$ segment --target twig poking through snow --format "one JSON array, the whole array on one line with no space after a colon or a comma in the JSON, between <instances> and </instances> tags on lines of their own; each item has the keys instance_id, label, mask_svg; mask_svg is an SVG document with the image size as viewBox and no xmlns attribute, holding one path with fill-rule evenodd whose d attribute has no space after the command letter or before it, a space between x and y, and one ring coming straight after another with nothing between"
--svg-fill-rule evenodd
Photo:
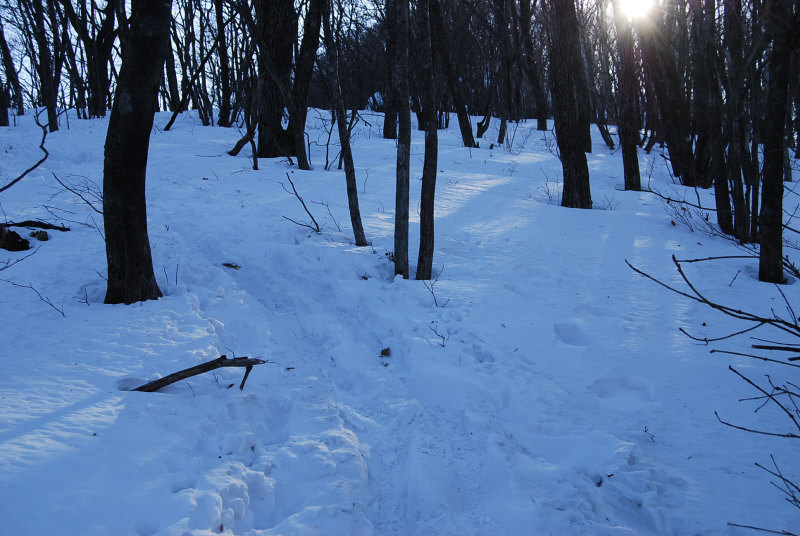
<instances>
[{"instance_id":1,"label":"twig poking through snow","mask_svg":"<svg viewBox=\"0 0 800 536\"><path fill-rule=\"evenodd\" d=\"M313 227L311 224L298 222L285 216L283 218L296 224L310 229L319 234L321 232L319 225L307 207L303 199L297 191L293 182L290 177L289 173L285 173L289 181L292 188L292 192L287 189L283 183L280 183L282 187L287 193L291 193L299 200L305 211L309 216L313 223Z\"/></svg>"},{"instance_id":2,"label":"twig poking through snow","mask_svg":"<svg viewBox=\"0 0 800 536\"><path fill-rule=\"evenodd\" d=\"M66 316L62 308L60 308L53 304L51 300L47 296L43 296L32 284L24 285L5 279L1 280L12 285L19 288L26 288L31 290L36 293L40 300L48 305L59 313L62 317Z\"/></svg>"}]
</instances>

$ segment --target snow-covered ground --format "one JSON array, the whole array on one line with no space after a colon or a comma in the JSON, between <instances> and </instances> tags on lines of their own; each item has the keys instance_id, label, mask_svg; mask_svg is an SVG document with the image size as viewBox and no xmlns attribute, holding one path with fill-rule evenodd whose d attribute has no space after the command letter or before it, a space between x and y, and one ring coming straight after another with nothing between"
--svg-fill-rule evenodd
<instances>
[{"instance_id":1,"label":"snow-covered ground","mask_svg":"<svg viewBox=\"0 0 800 536\"><path fill-rule=\"evenodd\" d=\"M324 171L327 112L311 112L309 122L312 172L298 171L286 159L260 160L261 171L252 171L248 148L235 158L225 153L241 135L235 130L201 126L195 115L183 113L171 131L153 130L148 175L148 216L155 271L165 298L129 306L103 305L105 261L101 216L56 183L53 174L79 188L101 181L106 120L71 120L47 138L48 161L0 198L5 219L68 220L71 232L52 232L31 257L0 273L0 278L35 288L52 308L31 289L0 282L0 535L551 535L752 534L729 523L798 531L800 516L755 462L769 465L772 453L787 476L800 477L796 441L746 433L721 425L714 416L759 429L790 433L785 416L760 402L738 402L757 393L728 370L730 363L759 381L768 372L778 381L791 380L792 370L717 354L679 333L681 327L700 337L720 336L747 326L667 291L628 269L625 260L668 283L682 284L669 259L741 254L732 243L676 224L662 200L649 193L623 192L621 155L602 146L598 134L589 161L595 210L582 211L558 207L560 165L553 153L553 134L534 131L534 122L512 125L510 146L464 150L455 128L440 134L435 263L438 279L430 284L393 277L394 142L381 139L381 117L367 112L355 130L354 148L363 221L371 248L352 245L343 171ZM756 282L756 261L737 259L687 265L687 274L710 296L750 311L785 310L777 288ZM38 161L40 132L29 116L0 131L0 185ZM131 387L223 355L268 358L238 390L242 369L222 369L180 382L159 393L130 392ZM416 264L422 136L415 130L412 150L411 265ZM695 196L672 184L661 156L641 154L643 181L665 192ZM297 199L284 190L287 171L323 229L318 235L287 220L309 221ZM716 344L714 348L748 351L747 336ZM797 307L798 285L787 285L782 290ZM24 253L0 252L0 261L19 259ZM335 132L329 158L338 152Z\"/></svg>"}]
</instances>

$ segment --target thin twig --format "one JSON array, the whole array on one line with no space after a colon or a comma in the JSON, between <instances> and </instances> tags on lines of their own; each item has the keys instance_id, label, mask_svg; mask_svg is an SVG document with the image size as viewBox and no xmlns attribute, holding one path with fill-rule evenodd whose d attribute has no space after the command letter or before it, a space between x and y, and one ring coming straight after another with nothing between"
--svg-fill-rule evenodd
<instances>
[{"instance_id":1,"label":"thin twig","mask_svg":"<svg viewBox=\"0 0 800 536\"><path fill-rule=\"evenodd\" d=\"M748 432L767 436L788 438L795 439L800 439L800 435L798 435L791 433L784 433L786 434L762 431L749 428L733 424L728 422L721 419L715 410L715 415L720 423L735 429Z\"/></svg>"},{"instance_id":2,"label":"thin twig","mask_svg":"<svg viewBox=\"0 0 800 536\"><path fill-rule=\"evenodd\" d=\"M693 336L689 333L683 328L679 328L679 331L689 338L696 341L705 343L716 342L728 339L754 330L766 324L762 322L755 325L740 331L731 334L716 338L702 338Z\"/></svg>"},{"instance_id":3,"label":"thin twig","mask_svg":"<svg viewBox=\"0 0 800 536\"><path fill-rule=\"evenodd\" d=\"M36 293L40 300L48 305L59 313L63 317L65 317L65 312L64 314L63 308L60 308L53 304L51 300L47 296L43 296L32 284L24 285L5 279L1 280L12 285L19 288L26 288L31 290Z\"/></svg>"},{"instance_id":4,"label":"thin twig","mask_svg":"<svg viewBox=\"0 0 800 536\"><path fill-rule=\"evenodd\" d=\"M741 357L746 357L763 361L768 362L780 364L788 366L800 368L800 365L792 363L788 363L783 361L778 360L756 355L730 351L713 349L709 353L717 353L736 356Z\"/></svg>"},{"instance_id":5,"label":"thin twig","mask_svg":"<svg viewBox=\"0 0 800 536\"><path fill-rule=\"evenodd\" d=\"M87 205L98 214L103 215L103 211L94 206L94 205L91 201L87 199L79 192L73 187L69 186L60 180L56 174L52 173L53 176L58 183L65 189L78 197ZM98 198L98 194L93 192L94 196ZM102 201L102 197L100 197L100 201Z\"/></svg>"},{"instance_id":6,"label":"thin twig","mask_svg":"<svg viewBox=\"0 0 800 536\"><path fill-rule=\"evenodd\" d=\"M753 387L773 401L789 418L794 424L797 429L800 430L800 423L794 415L781 403L776 399L772 393L769 393L761 387L735 369L731 366L727 367L734 373Z\"/></svg>"},{"instance_id":7,"label":"thin twig","mask_svg":"<svg viewBox=\"0 0 800 536\"><path fill-rule=\"evenodd\" d=\"M286 176L289 181L292 188L292 192L287 189L283 183L280 183L282 187L287 193L292 193L299 200L302 206L307 214L311 219L313 223L313 226L309 224L300 223L290 218L283 216L286 219L298 225L310 228L317 233L321 233L319 225L307 207L303 199L299 194L296 189L294 184L290 177L289 173L287 171Z\"/></svg>"},{"instance_id":8,"label":"thin twig","mask_svg":"<svg viewBox=\"0 0 800 536\"><path fill-rule=\"evenodd\" d=\"M778 531L747 525L732 523L729 522L728 525L733 527L744 528L761 532L786 536L798 536L798 534L784 530Z\"/></svg>"}]
</instances>

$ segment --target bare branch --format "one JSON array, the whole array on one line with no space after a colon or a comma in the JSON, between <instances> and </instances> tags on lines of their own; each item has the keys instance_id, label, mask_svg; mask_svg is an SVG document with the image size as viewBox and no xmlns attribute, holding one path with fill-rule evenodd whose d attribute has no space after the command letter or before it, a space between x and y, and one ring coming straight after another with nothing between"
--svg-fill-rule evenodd
<instances>
[{"instance_id":1,"label":"bare branch","mask_svg":"<svg viewBox=\"0 0 800 536\"><path fill-rule=\"evenodd\" d=\"M37 168L49 158L49 153L45 147L45 143L47 135L47 127L42 125L38 120L38 113L35 117L36 123L42 130L42 138L39 147L44 153L43 157L31 167L26 170L16 178L4 186L0 188L0 193L12 187Z\"/></svg>"},{"instance_id":2,"label":"bare branch","mask_svg":"<svg viewBox=\"0 0 800 536\"><path fill-rule=\"evenodd\" d=\"M52 173L53 176L58 183L66 190L73 194L79 198L87 205L98 214L103 215L103 211L99 209L89 200L80 192L74 186L65 184L55 173ZM95 192L91 192L87 187L87 193L90 193L98 201L102 203L102 196Z\"/></svg>"},{"instance_id":3,"label":"bare branch","mask_svg":"<svg viewBox=\"0 0 800 536\"><path fill-rule=\"evenodd\" d=\"M163 378L158 379L133 389L133 391L148 392L152 392L157 391L175 382L222 367L246 367L246 371L240 386L240 390L243 390L246 381L253 366L269 362L264 360L255 358L244 357L228 359L226 355L223 355L218 358L208 362L173 373Z\"/></svg>"},{"instance_id":4,"label":"bare branch","mask_svg":"<svg viewBox=\"0 0 800 536\"><path fill-rule=\"evenodd\" d=\"M16 287L21 288L26 288L31 290L36 293L40 301L41 301L48 305L64 317L66 316L62 308L60 308L53 304L51 300L47 296L43 296L32 284L24 285L5 279L0 280L3 281Z\"/></svg>"},{"instance_id":5,"label":"bare branch","mask_svg":"<svg viewBox=\"0 0 800 536\"><path fill-rule=\"evenodd\" d=\"M785 434L762 431L749 428L732 424L728 422L721 419L715 410L715 415L720 423L735 429L757 434L775 437L779 437L795 439L800 439L800 435L798 435L791 433L785 433Z\"/></svg>"},{"instance_id":6,"label":"bare branch","mask_svg":"<svg viewBox=\"0 0 800 536\"><path fill-rule=\"evenodd\" d=\"M313 225L305 223L301 223L285 216L282 217L300 226L307 227L317 233L321 232L319 225L307 207L303 199L297 191L293 182L290 177L289 173L287 171L286 176L289 181L292 188L292 192L287 189L283 183L280 183L283 189L288 193L292 193L299 200L305 211L312 221Z\"/></svg>"}]
</instances>

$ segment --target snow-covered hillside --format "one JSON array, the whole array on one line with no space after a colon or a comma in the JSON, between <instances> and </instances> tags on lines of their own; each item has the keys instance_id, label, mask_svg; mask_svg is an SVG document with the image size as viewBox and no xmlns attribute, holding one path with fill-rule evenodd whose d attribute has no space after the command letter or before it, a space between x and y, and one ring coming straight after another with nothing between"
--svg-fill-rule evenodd
<instances>
[{"instance_id":1,"label":"snow-covered hillside","mask_svg":"<svg viewBox=\"0 0 800 536\"><path fill-rule=\"evenodd\" d=\"M363 221L371 248L353 246L343 171L324 171L327 112L311 112L309 120L312 172L296 171L286 159L262 160L254 172L246 150L236 159L225 154L241 134L235 130L201 126L193 114L183 114L170 132L153 131L148 172L148 216L155 271L165 298L129 306L103 306L105 259L101 217L53 178L90 191L101 182L105 120L71 120L45 142L51 155L42 167L0 197L5 220L67 220L70 232L52 232L33 255L0 274L0 296L0 534L12 536L73 535L550 535L752 534L729 523L798 531L800 515L753 463L769 464L772 453L786 474L800 478L796 441L741 432L720 424L715 416L760 429L787 431L785 416L758 401L739 403L756 393L727 369L731 363L755 378L786 378L791 370L713 353L677 331L682 327L698 337L715 337L748 327L669 292L628 269L625 260L669 284L682 285L670 259L741 254L733 244L679 224L654 194L623 192L621 155L604 148L597 134L590 165L594 211L558 207L560 164L553 152L553 134L536 132L534 122L512 125L508 147L463 149L456 129L441 133L436 208L435 282L427 283L393 277L394 142L380 138L382 118L366 112L355 129L354 148ZM688 275L711 297L754 311L785 310L776 287L756 282L756 260L734 259L686 266ZM39 159L40 131L29 116L0 131L0 185ZM222 369L181 382L154 394L127 389L222 355L266 358L240 392L241 369ZM412 151L411 264L416 263L422 135L415 130ZM672 184L660 155L641 155L644 183L679 196L696 195ZM287 171L323 230L318 235L285 219L309 220L297 199L285 190ZM737 351L750 348L746 336L713 346ZM797 284L783 288L790 301L800 305ZM0 251L0 262L26 255Z\"/></svg>"}]
</instances>

